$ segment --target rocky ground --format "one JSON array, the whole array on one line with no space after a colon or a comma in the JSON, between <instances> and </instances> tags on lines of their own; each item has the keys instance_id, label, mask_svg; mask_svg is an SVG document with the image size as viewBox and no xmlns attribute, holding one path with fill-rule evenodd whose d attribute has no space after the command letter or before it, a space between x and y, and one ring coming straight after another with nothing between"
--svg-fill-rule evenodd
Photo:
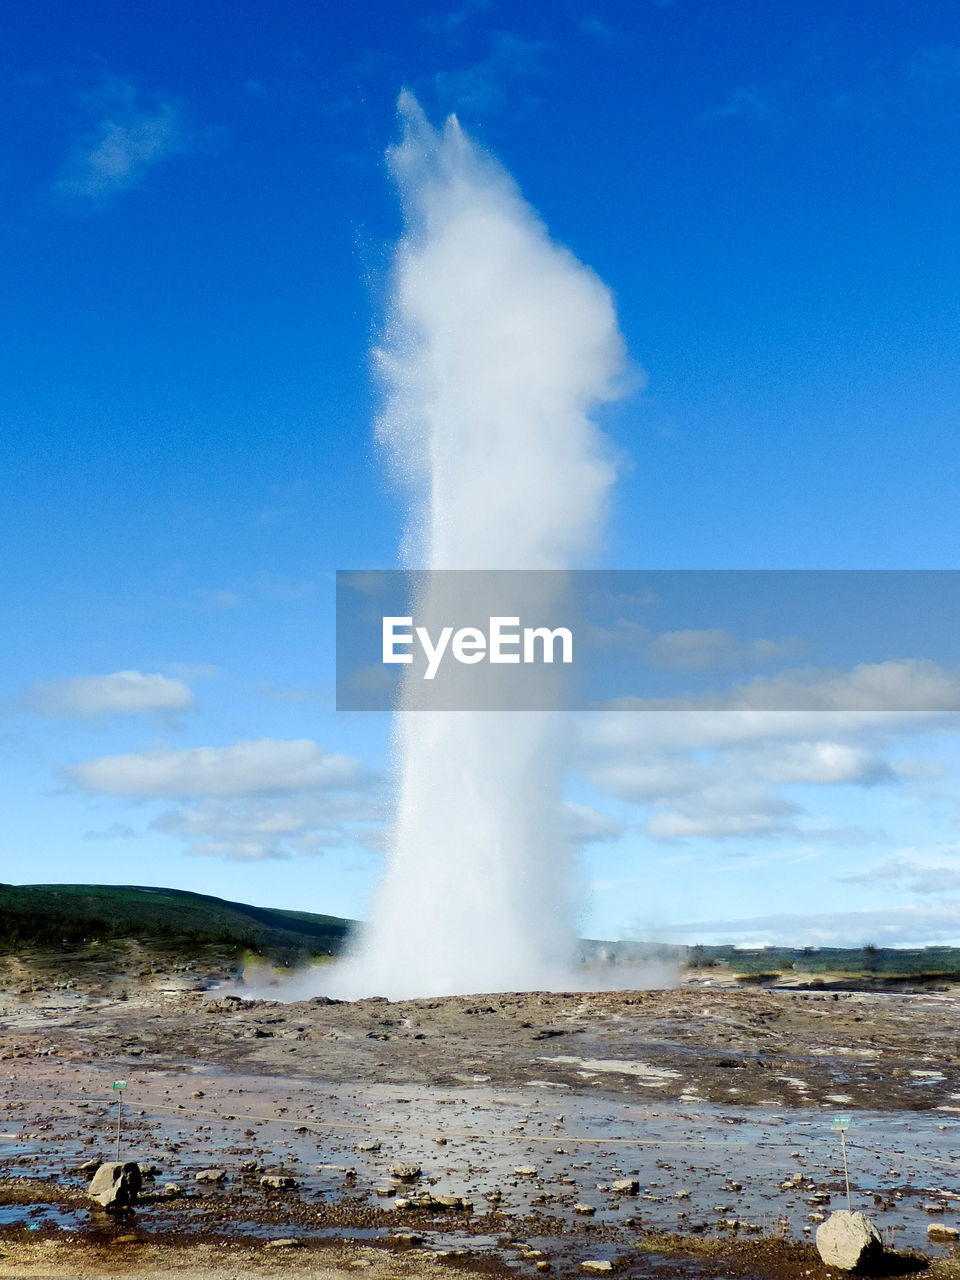
<instances>
[{"instance_id":1,"label":"rocky ground","mask_svg":"<svg viewBox=\"0 0 960 1280\"><path fill-rule=\"evenodd\" d=\"M385 1275L428 1275L442 1268L578 1275L588 1262L633 1274L820 1276L809 1233L824 1213L845 1203L841 1169L830 1119L849 1113L853 1194L876 1217L889 1245L933 1256L938 1274L953 1274L952 1248L928 1243L927 1224L951 1225L960 1218L960 995L950 990L920 994L745 989L696 977L670 990L504 995L412 1001L244 1000L228 988L236 955L209 950L193 960L127 945L0 961L0 1274L129 1275L293 1275L367 1269ZM123 1155L155 1170L133 1217L104 1213L86 1201L84 1161L114 1158L115 1079L127 1079ZM260 1180L288 1176L293 1184L272 1192ZM403 1164L421 1169L413 1179L395 1176Z\"/></svg>"}]
</instances>

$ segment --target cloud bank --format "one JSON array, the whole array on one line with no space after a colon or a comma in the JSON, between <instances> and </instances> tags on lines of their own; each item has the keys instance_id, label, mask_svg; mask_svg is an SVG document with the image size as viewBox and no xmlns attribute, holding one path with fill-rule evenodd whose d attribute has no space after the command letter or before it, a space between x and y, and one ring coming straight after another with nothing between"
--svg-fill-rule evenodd
<instances>
[{"instance_id":1,"label":"cloud bank","mask_svg":"<svg viewBox=\"0 0 960 1280\"><path fill-rule=\"evenodd\" d=\"M191 710L194 705L194 694L183 680L154 673L145 673L135 670L124 670L115 673L67 678L62 680L37 683L28 690L24 698L26 708L36 714L50 718L91 717Z\"/></svg>"},{"instance_id":2,"label":"cloud bank","mask_svg":"<svg viewBox=\"0 0 960 1280\"><path fill-rule=\"evenodd\" d=\"M155 797L228 796L276 793L343 786L357 781L361 771L357 760L330 752L308 739L288 741L264 739L240 742L228 747L203 747L105 756L73 766L69 773L75 783L89 791L120 796Z\"/></svg>"}]
</instances>

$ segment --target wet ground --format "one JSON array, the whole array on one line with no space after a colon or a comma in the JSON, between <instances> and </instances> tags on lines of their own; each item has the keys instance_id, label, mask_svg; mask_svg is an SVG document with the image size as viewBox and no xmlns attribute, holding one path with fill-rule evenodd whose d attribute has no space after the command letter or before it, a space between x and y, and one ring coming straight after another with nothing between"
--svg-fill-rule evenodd
<instances>
[{"instance_id":1,"label":"wet ground","mask_svg":"<svg viewBox=\"0 0 960 1280\"><path fill-rule=\"evenodd\" d=\"M311 1250L350 1248L349 1265L411 1251L448 1266L574 1275L584 1261L609 1261L630 1274L819 1275L809 1240L821 1216L847 1204L836 1114L851 1115L847 1143L852 1205L870 1212L891 1248L927 1253L943 1269L951 1252L928 1241L929 1224L960 1225L960 1000L951 992L916 995L747 990L700 984L668 991L491 996L427 1001L249 1003L207 991L201 970L132 971L129 953L123 966L7 968L0 1004L0 1251L78 1246L96 1248L206 1247L212 1239L266 1251L280 1238L302 1243L279 1251L302 1262ZM83 1162L116 1155L116 1078L126 1079L120 1154L153 1171L135 1215L109 1215L84 1198ZM260 1178L275 1174L293 1180L287 1189L263 1187ZM222 1171L222 1180L204 1185L196 1174ZM400 1164L421 1170L417 1176L395 1177Z\"/></svg>"}]
</instances>

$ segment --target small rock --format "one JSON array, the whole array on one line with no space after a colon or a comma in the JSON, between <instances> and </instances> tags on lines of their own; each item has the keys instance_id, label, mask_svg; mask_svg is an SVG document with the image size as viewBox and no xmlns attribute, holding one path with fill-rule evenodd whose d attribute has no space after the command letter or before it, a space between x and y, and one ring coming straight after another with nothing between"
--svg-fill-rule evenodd
<instances>
[{"instance_id":1,"label":"small rock","mask_svg":"<svg viewBox=\"0 0 960 1280\"><path fill-rule=\"evenodd\" d=\"M635 1178L629 1178L615 1181L611 1184L613 1192L623 1195L635 1195L639 1194L640 1186L639 1180Z\"/></svg>"},{"instance_id":2,"label":"small rock","mask_svg":"<svg viewBox=\"0 0 960 1280\"><path fill-rule=\"evenodd\" d=\"M583 1274L592 1275L602 1275L614 1273L614 1264L608 1260L587 1260L580 1263L580 1269Z\"/></svg>"},{"instance_id":3,"label":"small rock","mask_svg":"<svg viewBox=\"0 0 960 1280\"><path fill-rule=\"evenodd\" d=\"M827 1265L846 1271L867 1270L880 1259L883 1253L882 1239L875 1225L862 1211L839 1210L832 1213L829 1218L818 1227L816 1234L816 1245L822 1261Z\"/></svg>"},{"instance_id":4,"label":"small rock","mask_svg":"<svg viewBox=\"0 0 960 1280\"><path fill-rule=\"evenodd\" d=\"M356 1151L363 1153L372 1153L379 1152L381 1148L381 1145L379 1141L371 1141L357 1144Z\"/></svg>"},{"instance_id":5,"label":"small rock","mask_svg":"<svg viewBox=\"0 0 960 1280\"><path fill-rule=\"evenodd\" d=\"M414 1180L420 1177L422 1171L420 1165L415 1163L398 1163L392 1167L391 1173L393 1177L403 1180Z\"/></svg>"},{"instance_id":6,"label":"small rock","mask_svg":"<svg viewBox=\"0 0 960 1280\"><path fill-rule=\"evenodd\" d=\"M300 1239L292 1238L278 1238L267 1242L266 1248L275 1249L281 1249L300 1248L304 1247L303 1243Z\"/></svg>"},{"instance_id":7,"label":"small rock","mask_svg":"<svg viewBox=\"0 0 960 1280\"><path fill-rule=\"evenodd\" d=\"M519 1166L514 1169L514 1174L518 1176L529 1177L537 1176L538 1169L534 1166Z\"/></svg>"},{"instance_id":8,"label":"small rock","mask_svg":"<svg viewBox=\"0 0 960 1280\"><path fill-rule=\"evenodd\" d=\"M259 1185L264 1188L277 1190L294 1188L298 1185L296 1181L293 1177L286 1175L264 1175L259 1180Z\"/></svg>"},{"instance_id":9,"label":"small rock","mask_svg":"<svg viewBox=\"0 0 960 1280\"><path fill-rule=\"evenodd\" d=\"M218 1184L226 1181L228 1176L226 1171L221 1169L211 1169L198 1172L195 1176L195 1182L202 1184Z\"/></svg>"},{"instance_id":10,"label":"small rock","mask_svg":"<svg viewBox=\"0 0 960 1280\"><path fill-rule=\"evenodd\" d=\"M590 1217L596 1213L596 1207L585 1203L576 1203L573 1207L573 1212Z\"/></svg>"}]
</instances>

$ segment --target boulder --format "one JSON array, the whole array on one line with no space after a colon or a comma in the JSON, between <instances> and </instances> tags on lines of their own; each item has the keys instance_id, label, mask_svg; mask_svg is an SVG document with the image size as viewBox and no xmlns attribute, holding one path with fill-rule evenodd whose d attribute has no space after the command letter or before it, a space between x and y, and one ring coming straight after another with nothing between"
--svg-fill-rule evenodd
<instances>
[{"instance_id":1,"label":"boulder","mask_svg":"<svg viewBox=\"0 0 960 1280\"><path fill-rule=\"evenodd\" d=\"M639 1194L640 1186L639 1180L635 1178L627 1178L612 1182L612 1188L613 1192L623 1195L635 1195Z\"/></svg>"},{"instance_id":2,"label":"boulder","mask_svg":"<svg viewBox=\"0 0 960 1280\"><path fill-rule=\"evenodd\" d=\"M414 1163L399 1163L394 1165L391 1171L393 1177L402 1180L417 1180L421 1175L421 1165Z\"/></svg>"},{"instance_id":3,"label":"boulder","mask_svg":"<svg viewBox=\"0 0 960 1280\"><path fill-rule=\"evenodd\" d=\"M142 1185L140 1166L134 1162L107 1162L100 1165L89 1186L87 1194L106 1208L123 1208L135 1203Z\"/></svg>"},{"instance_id":4,"label":"boulder","mask_svg":"<svg viewBox=\"0 0 960 1280\"><path fill-rule=\"evenodd\" d=\"M848 1271L867 1271L878 1262L883 1253L882 1239L874 1223L861 1211L840 1210L834 1212L818 1228L816 1234L816 1245L822 1261L828 1266Z\"/></svg>"},{"instance_id":5,"label":"boulder","mask_svg":"<svg viewBox=\"0 0 960 1280\"><path fill-rule=\"evenodd\" d=\"M226 1171L221 1169L212 1169L196 1172L195 1181L200 1184L218 1184L226 1181L228 1175Z\"/></svg>"},{"instance_id":6,"label":"boulder","mask_svg":"<svg viewBox=\"0 0 960 1280\"><path fill-rule=\"evenodd\" d=\"M592 1275L604 1275L613 1273L615 1269L613 1263L608 1260L586 1260L581 1262L580 1269L583 1274Z\"/></svg>"},{"instance_id":7,"label":"boulder","mask_svg":"<svg viewBox=\"0 0 960 1280\"><path fill-rule=\"evenodd\" d=\"M956 1228L940 1223L937 1223L928 1225L927 1232L928 1238L932 1241L940 1243L954 1243L960 1240L960 1231Z\"/></svg>"},{"instance_id":8,"label":"boulder","mask_svg":"<svg viewBox=\"0 0 960 1280\"><path fill-rule=\"evenodd\" d=\"M293 1177L285 1175L264 1175L259 1180L260 1186L266 1189L280 1190L296 1188L298 1184Z\"/></svg>"}]
</instances>

